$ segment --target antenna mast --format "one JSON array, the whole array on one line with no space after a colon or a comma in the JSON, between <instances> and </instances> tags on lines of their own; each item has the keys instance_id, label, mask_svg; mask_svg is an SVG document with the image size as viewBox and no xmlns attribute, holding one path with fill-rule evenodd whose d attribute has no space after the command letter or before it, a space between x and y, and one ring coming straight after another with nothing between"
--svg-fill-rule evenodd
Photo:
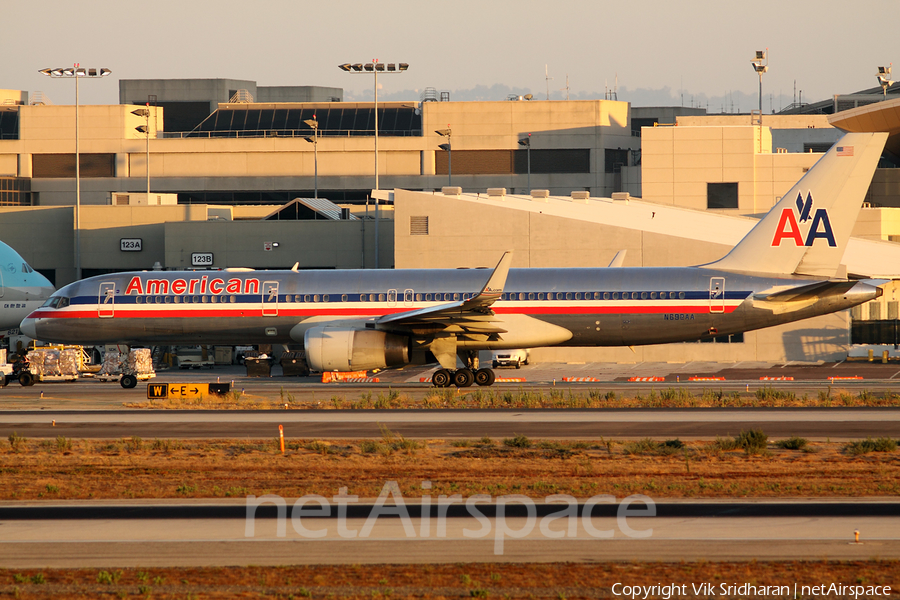
<instances>
[{"instance_id":1,"label":"antenna mast","mask_svg":"<svg viewBox=\"0 0 900 600\"><path fill-rule=\"evenodd\" d=\"M566 85L565 87L560 89L560 91L565 91L566 93L566 99L568 102L569 98L569 87L568 74L566 74Z\"/></svg>"},{"instance_id":2,"label":"antenna mast","mask_svg":"<svg viewBox=\"0 0 900 600\"><path fill-rule=\"evenodd\" d=\"M549 82L554 78L550 77L549 78L548 70L548 66L549 65L545 64L545 74L546 88L547 100L550 100L549 89Z\"/></svg>"}]
</instances>

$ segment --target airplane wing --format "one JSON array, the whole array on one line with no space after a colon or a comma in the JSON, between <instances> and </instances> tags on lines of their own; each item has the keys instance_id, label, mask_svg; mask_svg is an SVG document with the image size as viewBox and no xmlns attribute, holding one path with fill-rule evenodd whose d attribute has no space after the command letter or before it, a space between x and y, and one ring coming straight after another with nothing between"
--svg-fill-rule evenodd
<instances>
[{"instance_id":1,"label":"airplane wing","mask_svg":"<svg viewBox=\"0 0 900 600\"><path fill-rule=\"evenodd\" d=\"M506 251L480 292L468 299L427 308L387 315L376 320L376 325L409 328L420 327L443 330L448 333L456 332L465 333L505 333L506 331L495 324L494 313L490 306L502 296L512 259L512 251Z\"/></svg>"}]
</instances>

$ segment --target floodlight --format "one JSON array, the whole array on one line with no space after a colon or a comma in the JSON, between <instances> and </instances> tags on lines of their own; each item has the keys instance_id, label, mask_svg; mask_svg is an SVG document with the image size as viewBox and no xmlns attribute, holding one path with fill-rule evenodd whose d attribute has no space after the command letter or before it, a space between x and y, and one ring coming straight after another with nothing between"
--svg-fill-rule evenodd
<instances>
[{"instance_id":1,"label":"floodlight","mask_svg":"<svg viewBox=\"0 0 900 600\"><path fill-rule=\"evenodd\" d=\"M522 139L518 141L518 144L526 147L530 147L530 137L528 137Z\"/></svg>"},{"instance_id":2,"label":"floodlight","mask_svg":"<svg viewBox=\"0 0 900 600\"><path fill-rule=\"evenodd\" d=\"M51 74L52 70L50 68L46 68L38 71L40 73L46 76L51 76Z\"/></svg>"},{"instance_id":3,"label":"floodlight","mask_svg":"<svg viewBox=\"0 0 900 600\"><path fill-rule=\"evenodd\" d=\"M375 63L374 66L376 71L382 72L385 71L385 64L381 63Z\"/></svg>"},{"instance_id":4,"label":"floodlight","mask_svg":"<svg viewBox=\"0 0 900 600\"><path fill-rule=\"evenodd\" d=\"M339 65L339 68L344 71L348 73L351 69L351 65L348 63L344 64Z\"/></svg>"},{"instance_id":5,"label":"floodlight","mask_svg":"<svg viewBox=\"0 0 900 600\"><path fill-rule=\"evenodd\" d=\"M390 72L396 71L396 67L394 63L388 63L387 66L387 71L392 71Z\"/></svg>"},{"instance_id":6,"label":"floodlight","mask_svg":"<svg viewBox=\"0 0 900 600\"><path fill-rule=\"evenodd\" d=\"M147 134L150 130L144 125L142 125L134 128L141 133Z\"/></svg>"},{"instance_id":7,"label":"floodlight","mask_svg":"<svg viewBox=\"0 0 900 600\"><path fill-rule=\"evenodd\" d=\"M447 129L435 130L435 134L436 133L441 136L447 137L451 135L451 129Z\"/></svg>"},{"instance_id":8,"label":"floodlight","mask_svg":"<svg viewBox=\"0 0 900 600\"><path fill-rule=\"evenodd\" d=\"M361 72L363 70L363 66L361 63L357 63L352 65L352 67L353 71L357 72Z\"/></svg>"},{"instance_id":9,"label":"floodlight","mask_svg":"<svg viewBox=\"0 0 900 600\"><path fill-rule=\"evenodd\" d=\"M131 111L134 115L142 117L148 117L150 113L149 109L145 108L142 108Z\"/></svg>"},{"instance_id":10,"label":"floodlight","mask_svg":"<svg viewBox=\"0 0 900 600\"><path fill-rule=\"evenodd\" d=\"M451 149L451 145L449 144L440 144L438 147L443 150L446 151L450 151Z\"/></svg>"},{"instance_id":11,"label":"floodlight","mask_svg":"<svg viewBox=\"0 0 900 600\"><path fill-rule=\"evenodd\" d=\"M366 72L373 72L374 70L374 64L372 63L368 63L364 65L363 66Z\"/></svg>"},{"instance_id":12,"label":"floodlight","mask_svg":"<svg viewBox=\"0 0 900 600\"><path fill-rule=\"evenodd\" d=\"M86 77L87 75L87 70L86 68L78 67L79 68L75 68L74 73L75 71L75 76L80 77Z\"/></svg>"},{"instance_id":13,"label":"floodlight","mask_svg":"<svg viewBox=\"0 0 900 600\"><path fill-rule=\"evenodd\" d=\"M311 119L307 120L304 120L304 123L310 127L316 129L318 126L318 121L315 119Z\"/></svg>"},{"instance_id":14,"label":"floodlight","mask_svg":"<svg viewBox=\"0 0 900 600\"><path fill-rule=\"evenodd\" d=\"M316 141L313 138L309 137L304 137L305 141L309 142L310 143L314 143L315 145Z\"/></svg>"},{"instance_id":15,"label":"floodlight","mask_svg":"<svg viewBox=\"0 0 900 600\"><path fill-rule=\"evenodd\" d=\"M879 75L890 75L890 68L882 67L884 66L880 66L879 65L878 70Z\"/></svg>"},{"instance_id":16,"label":"floodlight","mask_svg":"<svg viewBox=\"0 0 900 600\"><path fill-rule=\"evenodd\" d=\"M74 68L65 68L63 69L62 70L62 75L67 77L71 77L74 76Z\"/></svg>"},{"instance_id":17,"label":"floodlight","mask_svg":"<svg viewBox=\"0 0 900 600\"><path fill-rule=\"evenodd\" d=\"M87 71L87 76L92 77L97 77L98 75L98 70L95 68L89 68Z\"/></svg>"},{"instance_id":18,"label":"floodlight","mask_svg":"<svg viewBox=\"0 0 900 600\"><path fill-rule=\"evenodd\" d=\"M533 99L533 95L529 93L530 94L526 94L524 97L525 100L529 100L529 101Z\"/></svg>"},{"instance_id":19,"label":"floodlight","mask_svg":"<svg viewBox=\"0 0 900 600\"><path fill-rule=\"evenodd\" d=\"M756 54L756 60L761 61L762 61L766 60L766 51L756 51L755 56Z\"/></svg>"},{"instance_id":20,"label":"floodlight","mask_svg":"<svg viewBox=\"0 0 900 600\"><path fill-rule=\"evenodd\" d=\"M399 66L399 71L405 71L409 68L409 64L405 63L399 63L398 68Z\"/></svg>"},{"instance_id":21,"label":"floodlight","mask_svg":"<svg viewBox=\"0 0 900 600\"><path fill-rule=\"evenodd\" d=\"M100 77L104 77L109 75L111 72L111 70L106 68L101 68L99 74Z\"/></svg>"},{"instance_id":22,"label":"floodlight","mask_svg":"<svg viewBox=\"0 0 900 600\"><path fill-rule=\"evenodd\" d=\"M59 68L58 68L51 70L51 76L56 77L62 77L64 73L63 74L63 69Z\"/></svg>"}]
</instances>

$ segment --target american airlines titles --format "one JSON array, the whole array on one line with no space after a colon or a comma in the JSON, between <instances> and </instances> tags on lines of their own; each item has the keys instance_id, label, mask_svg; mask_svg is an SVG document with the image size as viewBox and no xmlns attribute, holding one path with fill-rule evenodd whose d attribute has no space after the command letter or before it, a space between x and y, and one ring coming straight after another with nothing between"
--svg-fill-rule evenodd
<instances>
[{"instance_id":1,"label":"american airlines titles","mask_svg":"<svg viewBox=\"0 0 900 600\"><path fill-rule=\"evenodd\" d=\"M227 280L204 275L199 278L166 280L168 279L148 279L144 281L138 276L133 276L125 290L125 295L147 295L180 294L211 294L215 295L226 294L260 294L260 283L258 279L252 278L245 279L233 278Z\"/></svg>"}]
</instances>

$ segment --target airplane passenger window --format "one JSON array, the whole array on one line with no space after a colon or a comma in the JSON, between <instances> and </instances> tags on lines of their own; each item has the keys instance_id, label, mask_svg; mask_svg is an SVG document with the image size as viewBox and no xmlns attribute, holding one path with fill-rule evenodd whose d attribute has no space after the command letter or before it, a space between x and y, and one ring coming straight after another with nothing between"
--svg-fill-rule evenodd
<instances>
[{"instance_id":1,"label":"airplane passenger window","mask_svg":"<svg viewBox=\"0 0 900 600\"><path fill-rule=\"evenodd\" d=\"M386 299L386 295L382 293L383 294L379 294L378 299L379 297L379 302L385 302Z\"/></svg>"},{"instance_id":2,"label":"airplane passenger window","mask_svg":"<svg viewBox=\"0 0 900 600\"><path fill-rule=\"evenodd\" d=\"M593 295L594 299L596 300L600 300L601 298L601 293L599 292L595 292Z\"/></svg>"},{"instance_id":3,"label":"airplane passenger window","mask_svg":"<svg viewBox=\"0 0 900 600\"><path fill-rule=\"evenodd\" d=\"M330 295L326 294L327 295L323 295L323 302L329 302L330 300Z\"/></svg>"},{"instance_id":4,"label":"airplane passenger window","mask_svg":"<svg viewBox=\"0 0 900 600\"><path fill-rule=\"evenodd\" d=\"M604 292L603 295L603 300L609 300L610 298L610 293L608 292Z\"/></svg>"},{"instance_id":5,"label":"airplane passenger window","mask_svg":"<svg viewBox=\"0 0 900 600\"><path fill-rule=\"evenodd\" d=\"M641 299L645 299L644 300L648 299L649 295L648 292L642 292L641 295Z\"/></svg>"},{"instance_id":6,"label":"airplane passenger window","mask_svg":"<svg viewBox=\"0 0 900 600\"><path fill-rule=\"evenodd\" d=\"M618 300L619 298L619 294L618 292L614 292L613 294L612 292L612 299L614 300Z\"/></svg>"},{"instance_id":7,"label":"airplane passenger window","mask_svg":"<svg viewBox=\"0 0 900 600\"><path fill-rule=\"evenodd\" d=\"M427 293L425 296L425 301L432 301L433 296L431 293Z\"/></svg>"},{"instance_id":8,"label":"airplane passenger window","mask_svg":"<svg viewBox=\"0 0 900 600\"><path fill-rule=\"evenodd\" d=\"M342 303L343 302L347 302L348 300L348 296L347 294L343 294L341 298Z\"/></svg>"},{"instance_id":9,"label":"airplane passenger window","mask_svg":"<svg viewBox=\"0 0 900 600\"><path fill-rule=\"evenodd\" d=\"M168 303L172 303L172 297L170 296L166 296L165 299L165 303L170 304Z\"/></svg>"},{"instance_id":10,"label":"airplane passenger window","mask_svg":"<svg viewBox=\"0 0 900 600\"><path fill-rule=\"evenodd\" d=\"M639 299L639 293L637 292L633 292L632 295L632 299Z\"/></svg>"},{"instance_id":11,"label":"airplane passenger window","mask_svg":"<svg viewBox=\"0 0 900 600\"><path fill-rule=\"evenodd\" d=\"M458 293L454 293L453 298L456 302L457 301L460 299L460 294Z\"/></svg>"},{"instance_id":12,"label":"airplane passenger window","mask_svg":"<svg viewBox=\"0 0 900 600\"><path fill-rule=\"evenodd\" d=\"M143 301L141 296L137 296L135 299L136 304L140 304ZM44 306L47 306L46 302Z\"/></svg>"},{"instance_id":13,"label":"airplane passenger window","mask_svg":"<svg viewBox=\"0 0 900 600\"><path fill-rule=\"evenodd\" d=\"M201 299L202 303L207 303L208 301L208 297L206 296L202 296Z\"/></svg>"},{"instance_id":14,"label":"airplane passenger window","mask_svg":"<svg viewBox=\"0 0 900 600\"><path fill-rule=\"evenodd\" d=\"M528 295L528 299L530 300L534 300L535 298L535 294L532 292L531 291Z\"/></svg>"},{"instance_id":15,"label":"airplane passenger window","mask_svg":"<svg viewBox=\"0 0 900 600\"><path fill-rule=\"evenodd\" d=\"M236 297L234 296L230 296L230 301L231 303L235 303L236 301Z\"/></svg>"},{"instance_id":16,"label":"airplane passenger window","mask_svg":"<svg viewBox=\"0 0 900 600\"><path fill-rule=\"evenodd\" d=\"M539 292L537 298L538 296L538 300L544 300L544 294L543 292Z\"/></svg>"},{"instance_id":17,"label":"airplane passenger window","mask_svg":"<svg viewBox=\"0 0 900 600\"><path fill-rule=\"evenodd\" d=\"M685 297L685 292L679 292L679 297L680 299L684 299Z\"/></svg>"},{"instance_id":18,"label":"airplane passenger window","mask_svg":"<svg viewBox=\"0 0 900 600\"><path fill-rule=\"evenodd\" d=\"M577 300L581 300L582 298L582 294L581 292L577 292L575 295L575 299Z\"/></svg>"},{"instance_id":19,"label":"airplane passenger window","mask_svg":"<svg viewBox=\"0 0 900 600\"><path fill-rule=\"evenodd\" d=\"M423 294L419 293L415 296L416 301L421 302L423 299Z\"/></svg>"},{"instance_id":20,"label":"airplane passenger window","mask_svg":"<svg viewBox=\"0 0 900 600\"><path fill-rule=\"evenodd\" d=\"M210 302L213 303L218 303L217 296L214 295L210 297ZM168 300L168 297L167 298Z\"/></svg>"},{"instance_id":21,"label":"airplane passenger window","mask_svg":"<svg viewBox=\"0 0 900 600\"><path fill-rule=\"evenodd\" d=\"M193 298L193 302L195 303L199 303L199 301L200 301L198 296L194 296Z\"/></svg>"},{"instance_id":22,"label":"airplane passenger window","mask_svg":"<svg viewBox=\"0 0 900 600\"><path fill-rule=\"evenodd\" d=\"M320 300L320 296L317 294L316 293L313 297L313 301L315 302L319 302Z\"/></svg>"},{"instance_id":23,"label":"airplane passenger window","mask_svg":"<svg viewBox=\"0 0 900 600\"><path fill-rule=\"evenodd\" d=\"M574 298L572 293L571 292L567 292L569 293L566 293L566 298L567 300L571 300Z\"/></svg>"},{"instance_id":24,"label":"airplane passenger window","mask_svg":"<svg viewBox=\"0 0 900 600\"><path fill-rule=\"evenodd\" d=\"M657 292L651 292L650 296L652 300L653 299L657 299Z\"/></svg>"}]
</instances>

